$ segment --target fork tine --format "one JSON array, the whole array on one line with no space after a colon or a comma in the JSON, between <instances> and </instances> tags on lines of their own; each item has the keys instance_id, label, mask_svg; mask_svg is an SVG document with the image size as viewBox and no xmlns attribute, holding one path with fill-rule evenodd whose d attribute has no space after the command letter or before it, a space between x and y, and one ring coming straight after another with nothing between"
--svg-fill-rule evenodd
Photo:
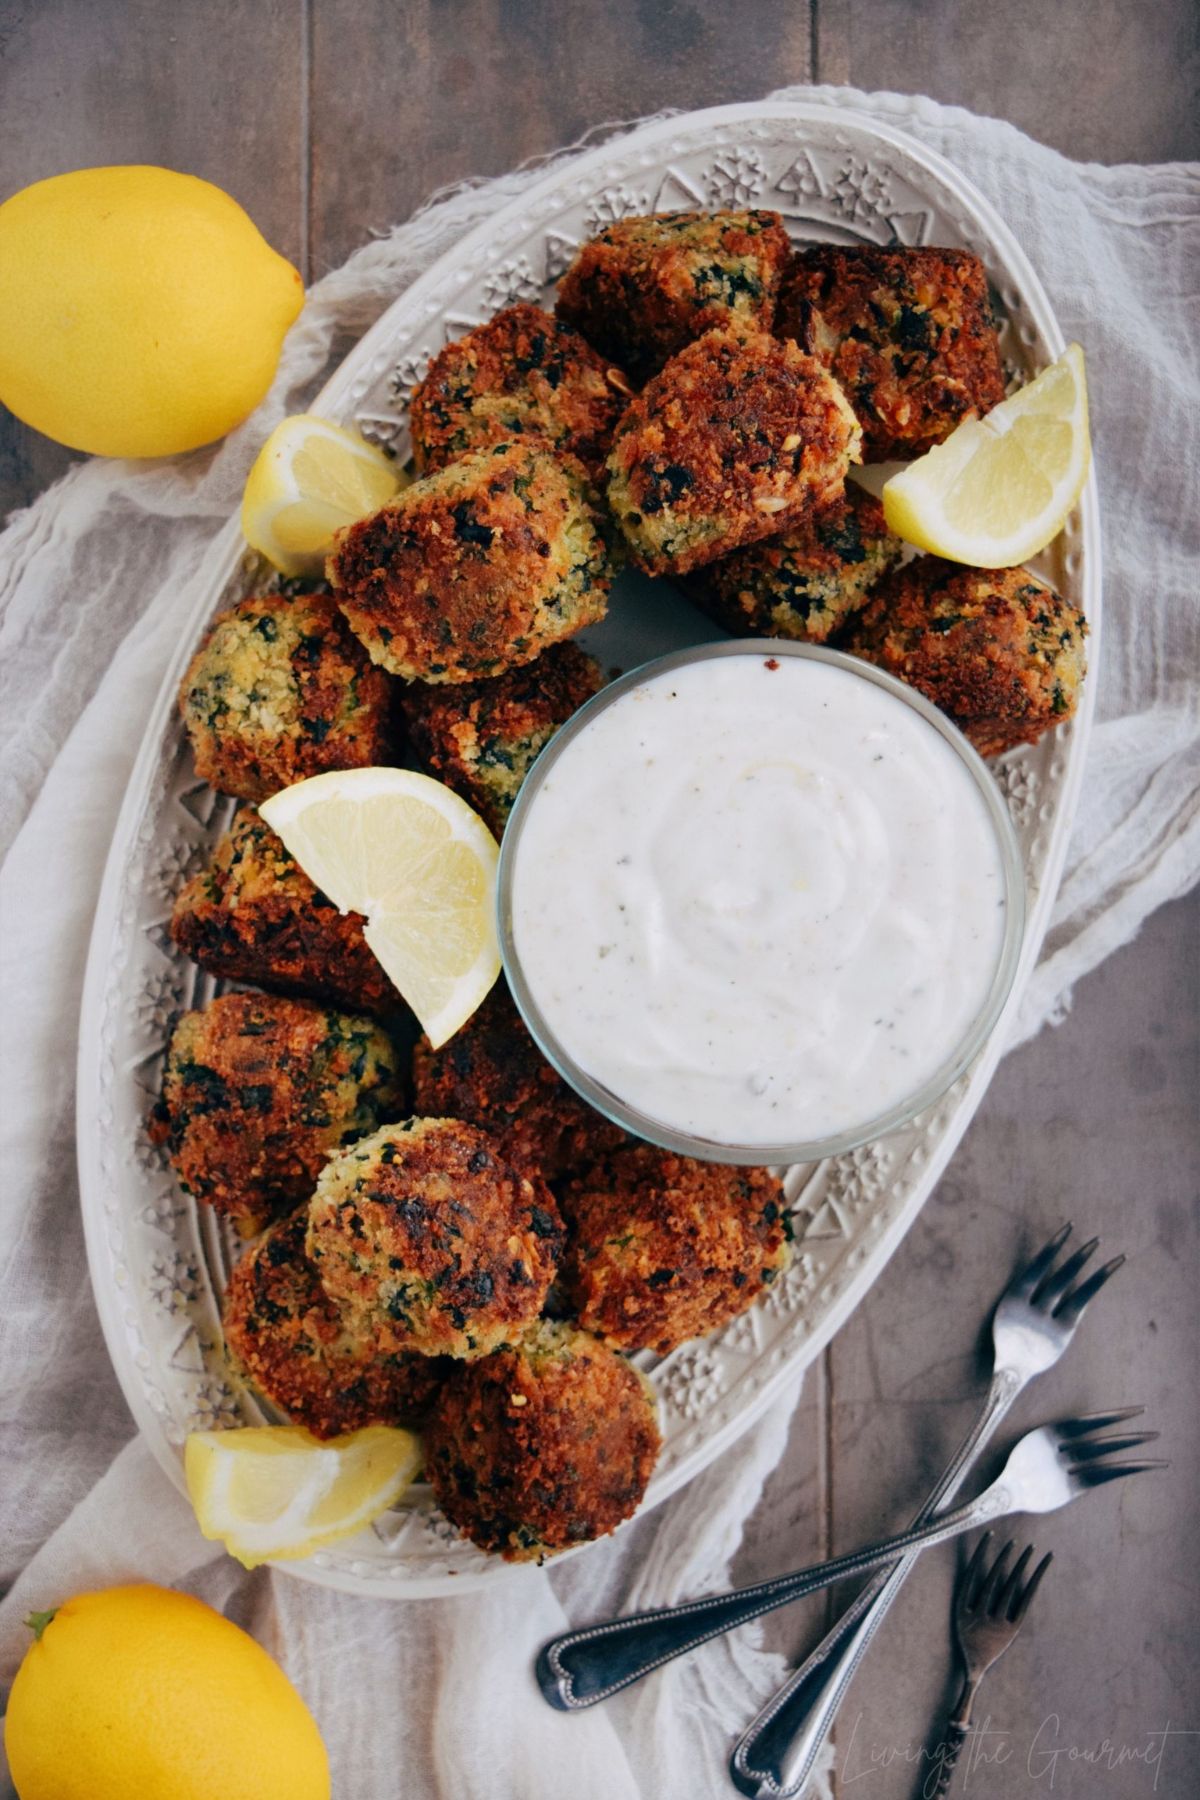
<instances>
[{"instance_id":1,"label":"fork tine","mask_svg":"<svg viewBox=\"0 0 1200 1800\"><path fill-rule=\"evenodd\" d=\"M1010 1623L1017 1626L1022 1621L1045 1574L1053 1559L1052 1553L1047 1553L1037 1567L1024 1590L1016 1596L1009 1612Z\"/></svg>"},{"instance_id":2,"label":"fork tine","mask_svg":"<svg viewBox=\"0 0 1200 1800\"><path fill-rule=\"evenodd\" d=\"M1121 1253L1095 1271L1073 1291L1069 1292L1058 1302L1053 1311L1054 1318L1063 1324L1072 1325L1076 1323L1089 1303L1126 1260L1125 1254Z\"/></svg>"},{"instance_id":3,"label":"fork tine","mask_svg":"<svg viewBox=\"0 0 1200 1800\"><path fill-rule=\"evenodd\" d=\"M1017 1272L1007 1291L1010 1295L1028 1298L1048 1271L1059 1251L1074 1227L1068 1221L1027 1265Z\"/></svg>"},{"instance_id":4,"label":"fork tine","mask_svg":"<svg viewBox=\"0 0 1200 1800\"><path fill-rule=\"evenodd\" d=\"M1033 1545L1027 1545L1019 1557L1012 1570L997 1593L991 1611L997 1619L1008 1616L1010 1607L1014 1597L1019 1588L1025 1571L1033 1554Z\"/></svg>"},{"instance_id":5,"label":"fork tine","mask_svg":"<svg viewBox=\"0 0 1200 1800\"><path fill-rule=\"evenodd\" d=\"M1169 1462L1161 1459L1149 1459L1143 1462L1131 1463L1094 1464L1071 1472L1074 1478L1083 1487L1089 1488L1144 1472L1170 1467Z\"/></svg>"},{"instance_id":6,"label":"fork tine","mask_svg":"<svg viewBox=\"0 0 1200 1800\"><path fill-rule=\"evenodd\" d=\"M1038 1285L1031 1296L1031 1301L1035 1305L1052 1307L1065 1294L1097 1247L1100 1238L1094 1237L1078 1249L1059 1268L1048 1273Z\"/></svg>"},{"instance_id":7,"label":"fork tine","mask_svg":"<svg viewBox=\"0 0 1200 1800\"><path fill-rule=\"evenodd\" d=\"M984 1560L992 1535L990 1529L984 1531L976 1544L969 1561L964 1570L958 1587L959 1605L964 1612L973 1610L977 1602L977 1589L982 1585L979 1577L984 1565Z\"/></svg>"},{"instance_id":8,"label":"fork tine","mask_svg":"<svg viewBox=\"0 0 1200 1800\"><path fill-rule=\"evenodd\" d=\"M1080 1415L1075 1419L1056 1422L1054 1428L1060 1438L1073 1438L1092 1434L1144 1414L1145 1409L1141 1405L1109 1412Z\"/></svg>"},{"instance_id":9,"label":"fork tine","mask_svg":"<svg viewBox=\"0 0 1200 1800\"><path fill-rule=\"evenodd\" d=\"M1061 1453L1067 1456L1072 1467L1077 1463L1096 1461L1110 1455L1124 1452L1157 1440L1161 1434L1157 1430L1124 1436L1110 1436L1081 1442L1075 1441L1059 1446Z\"/></svg>"},{"instance_id":10,"label":"fork tine","mask_svg":"<svg viewBox=\"0 0 1200 1800\"><path fill-rule=\"evenodd\" d=\"M976 1605L977 1611L986 1614L992 1614L995 1610L996 1598L1005 1578L1008 1559L1014 1547L1013 1540L1008 1540L997 1555L983 1583Z\"/></svg>"}]
</instances>

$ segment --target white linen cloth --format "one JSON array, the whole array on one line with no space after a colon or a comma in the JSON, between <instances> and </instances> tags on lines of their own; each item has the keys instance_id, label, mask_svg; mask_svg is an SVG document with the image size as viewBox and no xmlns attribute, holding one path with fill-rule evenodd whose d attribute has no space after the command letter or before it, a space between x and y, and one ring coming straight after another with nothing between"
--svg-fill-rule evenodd
<instances>
[{"instance_id":1,"label":"white linen cloth","mask_svg":"<svg viewBox=\"0 0 1200 1800\"><path fill-rule=\"evenodd\" d=\"M255 417L213 451L155 464L83 463L11 523L0 541L0 904L4 988L0 1218L0 1578L12 1585L0 1610L0 1656L7 1681L27 1645L22 1616L82 1589L135 1578L186 1585L255 1633L299 1685L325 1732L340 1800L685 1800L728 1793L723 1763L732 1737L785 1671L747 1632L709 1646L593 1713L564 1720L536 1697L529 1669L536 1646L563 1625L720 1586L784 1444L791 1404L787 1396L710 1471L619 1537L566 1564L451 1601L368 1602L314 1588L265 1569L248 1576L200 1537L188 1509L132 1433L91 1302L78 1209L72 1133L74 1043L89 924L119 800L206 541L237 505L247 468L270 427L309 401L321 376L406 284L466 230L522 190L539 168L452 192L318 282L287 342L274 389ZM1031 986L1016 1038L1063 1014L1074 984L1200 874L1196 469L1200 436L1196 277L1200 267L1200 170L1182 165L1107 168L1074 165L1006 125L916 98L800 88L787 97L827 100L897 124L951 159L993 200L1039 270L1066 332L1087 346L1104 525L1107 614L1096 727L1076 830L1046 952Z\"/></svg>"}]
</instances>

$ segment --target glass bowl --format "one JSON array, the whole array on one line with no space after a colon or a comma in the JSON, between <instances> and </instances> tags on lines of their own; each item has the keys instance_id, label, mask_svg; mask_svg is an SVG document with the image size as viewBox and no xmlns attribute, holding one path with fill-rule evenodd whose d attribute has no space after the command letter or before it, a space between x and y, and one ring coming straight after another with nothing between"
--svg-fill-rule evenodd
<instances>
[{"instance_id":1,"label":"glass bowl","mask_svg":"<svg viewBox=\"0 0 1200 1800\"><path fill-rule=\"evenodd\" d=\"M650 661L612 682L574 714L541 753L522 786L502 840L497 889L498 933L504 969L514 1000L540 1050L565 1081L595 1109L634 1136L673 1151L705 1160L744 1165L810 1163L857 1148L904 1126L939 1099L972 1062L992 1030L1011 992L1024 937L1025 891L1021 855L1007 807L984 761L950 720L920 693L875 666L841 652L787 640L754 638L704 644ZM894 1106L835 1134L810 1140L748 1145L722 1141L681 1130L643 1111L582 1068L550 1027L536 1002L515 945L512 893L524 828L543 783L568 747L598 714L631 690L663 674L706 660L746 655L812 659L833 665L885 690L926 721L948 745L972 778L994 829L1004 884L1006 928L987 996L952 1052L920 1086Z\"/></svg>"}]
</instances>

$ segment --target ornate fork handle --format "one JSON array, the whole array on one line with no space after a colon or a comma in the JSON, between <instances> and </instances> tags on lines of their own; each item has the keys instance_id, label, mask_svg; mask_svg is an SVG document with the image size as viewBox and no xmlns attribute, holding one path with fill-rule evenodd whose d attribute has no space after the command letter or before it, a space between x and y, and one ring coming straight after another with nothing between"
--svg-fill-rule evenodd
<instances>
[{"instance_id":1,"label":"ornate fork handle","mask_svg":"<svg viewBox=\"0 0 1200 1800\"><path fill-rule=\"evenodd\" d=\"M914 1551L879 1573L755 1718L735 1747L729 1766L736 1787L757 1799L784 1800L802 1790L846 1691L878 1628L917 1559ZM955 1494L967 1472L998 1427L1027 1380L1010 1367L996 1370L977 1420L914 1520L914 1527L924 1524Z\"/></svg>"},{"instance_id":2,"label":"ornate fork handle","mask_svg":"<svg viewBox=\"0 0 1200 1800\"><path fill-rule=\"evenodd\" d=\"M563 1635L544 1647L535 1668L543 1696L562 1711L575 1711L600 1702L670 1660L739 1625L840 1580L866 1572L908 1551L944 1541L1012 1508L1012 1495L999 1481L972 1502L931 1523L834 1560L732 1592L597 1625Z\"/></svg>"}]
</instances>

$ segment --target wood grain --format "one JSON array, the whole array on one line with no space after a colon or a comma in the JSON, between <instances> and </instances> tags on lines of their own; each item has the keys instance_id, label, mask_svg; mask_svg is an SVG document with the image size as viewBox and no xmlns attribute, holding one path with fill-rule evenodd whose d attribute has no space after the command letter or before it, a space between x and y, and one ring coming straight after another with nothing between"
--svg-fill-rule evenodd
<instances>
[{"instance_id":1,"label":"wood grain","mask_svg":"<svg viewBox=\"0 0 1200 1800\"><path fill-rule=\"evenodd\" d=\"M757 0L752 8L681 0L613 0L601 7L554 0L362 0L351 8L316 2L312 17L312 246L316 270L339 263L369 228L382 228L407 215L437 184L501 172L576 139L590 127L671 107L688 109L748 98L776 86L805 81L811 76L811 19L806 0Z\"/></svg>"}]
</instances>

